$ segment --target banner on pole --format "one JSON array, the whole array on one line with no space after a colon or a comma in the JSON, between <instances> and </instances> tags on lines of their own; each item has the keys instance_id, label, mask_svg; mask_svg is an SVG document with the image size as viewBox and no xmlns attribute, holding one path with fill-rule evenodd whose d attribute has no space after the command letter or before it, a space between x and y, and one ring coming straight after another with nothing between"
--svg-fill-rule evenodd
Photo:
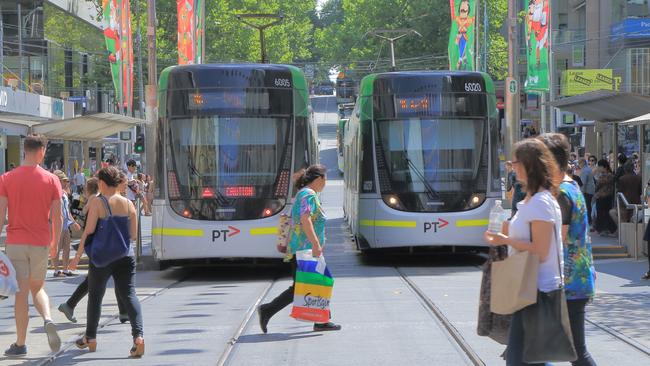
<instances>
[{"instance_id":1,"label":"banner on pole","mask_svg":"<svg viewBox=\"0 0 650 366\"><path fill-rule=\"evenodd\" d=\"M527 76L524 88L527 91L545 92L549 91L549 48L550 36L549 27L551 14L548 0L529 0L525 25L525 40L527 48Z\"/></svg>"},{"instance_id":2,"label":"banner on pole","mask_svg":"<svg viewBox=\"0 0 650 366\"><path fill-rule=\"evenodd\" d=\"M130 1L126 0L102 0L102 4L104 23L104 33L112 77L116 93L116 98L121 108L130 109L132 105L133 95L133 51L131 27L131 18Z\"/></svg>"},{"instance_id":3,"label":"banner on pole","mask_svg":"<svg viewBox=\"0 0 650 366\"><path fill-rule=\"evenodd\" d=\"M204 24L204 0L177 0L177 7L178 27L177 31L178 43L178 64L182 65L187 64L199 64L203 62Z\"/></svg>"},{"instance_id":4,"label":"banner on pole","mask_svg":"<svg viewBox=\"0 0 650 366\"><path fill-rule=\"evenodd\" d=\"M450 70L462 70L475 71L474 61L475 57L475 40L476 0L459 0L461 1L450 0L451 19L451 23L449 43L448 47L449 65Z\"/></svg>"}]
</instances>

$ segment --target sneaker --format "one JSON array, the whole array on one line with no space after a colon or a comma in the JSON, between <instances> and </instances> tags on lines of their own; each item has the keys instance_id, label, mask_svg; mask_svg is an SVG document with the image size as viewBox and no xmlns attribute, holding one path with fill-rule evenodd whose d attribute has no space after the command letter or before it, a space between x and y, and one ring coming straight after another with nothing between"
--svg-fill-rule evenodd
<instances>
[{"instance_id":1,"label":"sneaker","mask_svg":"<svg viewBox=\"0 0 650 366\"><path fill-rule=\"evenodd\" d=\"M337 324L330 322L327 323L315 323L313 327L314 332L315 331L336 331L341 330L342 326Z\"/></svg>"},{"instance_id":2,"label":"sneaker","mask_svg":"<svg viewBox=\"0 0 650 366\"><path fill-rule=\"evenodd\" d=\"M74 313L74 308L70 307L67 303L63 303L59 305L58 310L64 314L69 321L73 323L77 323L77 320L73 313Z\"/></svg>"},{"instance_id":3,"label":"sneaker","mask_svg":"<svg viewBox=\"0 0 650 366\"><path fill-rule=\"evenodd\" d=\"M649 271L645 273L641 278L641 280L650 280L650 271Z\"/></svg>"},{"instance_id":4,"label":"sneaker","mask_svg":"<svg viewBox=\"0 0 650 366\"><path fill-rule=\"evenodd\" d=\"M61 341L59 336L57 332L56 325L50 320L46 320L44 325L45 331L47 335L49 345L52 352L59 352L61 345Z\"/></svg>"},{"instance_id":5,"label":"sneaker","mask_svg":"<svg viewBox=\"0 0 650 366\"><path fill-rule=\"evenodd\" d=\"M20 346L19 346L14 343L4 352L4 356L11 357L22 357L27 355L27 349L26 345Z\"/></svg>"}]
</instances>

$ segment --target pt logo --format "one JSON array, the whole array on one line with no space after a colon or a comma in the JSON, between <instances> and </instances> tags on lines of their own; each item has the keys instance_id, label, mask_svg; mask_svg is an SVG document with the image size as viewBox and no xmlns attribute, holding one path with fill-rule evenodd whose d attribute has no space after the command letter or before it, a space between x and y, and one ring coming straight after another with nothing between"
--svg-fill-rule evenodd
<instances>
[{"instance_id":1,"label":"pt logo","mask_svg":"<svg viewBox=\"0 0 650 366\"><path fill-rule=\"evenodd\" d=\"M439 229L441 229L445 227L449 224L448 221L444 220L445 219L438 218L438 220L433 222L425 222L424 225L424 233L426 233L431 230L435 233L437 233Z\"/></svg>"},{"instance_id":2,"label":"pt logo","mask_svg":"<svg viewBox=\"0 0 650 366\"><path fill-rule=\"evenodd\" d=\"M227 239L240 233L241 231L238 229L232 226L228 226L228 229L217 230L213 230L212 233L212 241L215 242L219 240L223 240L223 242L227 242Z\"/></svg>"}]
</instances>

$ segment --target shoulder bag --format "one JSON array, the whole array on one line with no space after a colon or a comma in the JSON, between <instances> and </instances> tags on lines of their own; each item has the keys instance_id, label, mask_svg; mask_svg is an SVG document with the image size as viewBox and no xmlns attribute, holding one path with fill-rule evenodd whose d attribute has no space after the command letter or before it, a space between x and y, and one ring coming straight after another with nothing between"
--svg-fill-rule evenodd
<instances>
[{"instance_id":1,"label":"shoulder bag","mask_svg":"<svg viewBox=\"0 0 650 366\"><path fill-rule=\"evenodd\" d=\"M102 195L98 196L102 201L106 209L108 216L102 219L98 219L97 224L90 247L92 248L88 254L93 265L97 267L105 267L117 260L127 256L130 248L130 243L129 220L128 216L113 216L108 200Z\"/></svg>"},{"instance_id":2,"label":"shoulder bag","mask_svg":"<svg viewBox=\"0 0 650 366\"><path fill-rule=\"evenodd\" d=\"M508 315L513 313L535 303L537 299L537 283L539 263L539 257L527 251L518 251L502 261L493 262L491 270L490 301L490 311L496 314ZM532 228L530 228L531 232L531 242L532 240Z\"/></svg>"},{"instance_id":3,"label":"shoulder bag","mask_svg":"<svg viewBox=\"0 0 650 366\"><path fill-rule=\"evenodd\" d=\"M576 360L577 356L574 345L568 313L568 309L564 289L564 281L560 265L560 243L558 239L557 232L554 228L557 247L556 252L558 259L558 268L561 278L559 288L547 293L537 291L537 303L522 310L522 318L524 333L523 361L527 363L558 362L568 362Z\"/></svg>"}]
</instances>

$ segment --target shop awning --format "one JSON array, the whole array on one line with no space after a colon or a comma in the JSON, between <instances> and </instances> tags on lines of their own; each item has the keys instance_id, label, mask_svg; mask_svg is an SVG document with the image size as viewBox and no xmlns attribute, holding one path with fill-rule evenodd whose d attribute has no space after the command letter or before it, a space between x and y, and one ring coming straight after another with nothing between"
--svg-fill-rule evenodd
<instances>
[{"instance_id":1,"label":"shop awning","mask_svg":"<svg viewBox=\"0 0 650 366\"><path fill-rule=\"evenodd\" d=\"M568 112L574 113L588 120L594 120L600 122L618 122L628 120L650 112L650 96L640 95L641 94L603 90L599 90L561 99L547 103L552 106Z\"/></svg>"},{"instance_id":2,"label":"shop awning","mask_svg":"<svg viewBox=\"0 0 650 366\"><path fill-rule=\"evenodd\" d=\"M620 124L627 125L637 125L641 124L650 123L650 113L649 113L630 119L626 120L620 123Z\"/></svg>"},{"instance_id":3,"label":"shop awning","mask_svg":"<svg viewBox=\"0 0 650 366\"><path fill-rule=\"evenodd\" d=\"M39 124L48 122L50 120L46 118L31 116L17 114L7 113L0 113L0 122L9 123L17 125L30 127Z\"/></svg>"},{"instance_id":4,"label":"shop awning","mask_svg":"<svg viewBox=\"0 0 650 366\"><path fill-rule=\"evenodd\" d=\"M111 113L99 113L53 122L44 123L32 126L32 132L42 134L51 139L57 139L77 141L96 141L147 122L144 120Z\"/></svg>"}]
</instances>

